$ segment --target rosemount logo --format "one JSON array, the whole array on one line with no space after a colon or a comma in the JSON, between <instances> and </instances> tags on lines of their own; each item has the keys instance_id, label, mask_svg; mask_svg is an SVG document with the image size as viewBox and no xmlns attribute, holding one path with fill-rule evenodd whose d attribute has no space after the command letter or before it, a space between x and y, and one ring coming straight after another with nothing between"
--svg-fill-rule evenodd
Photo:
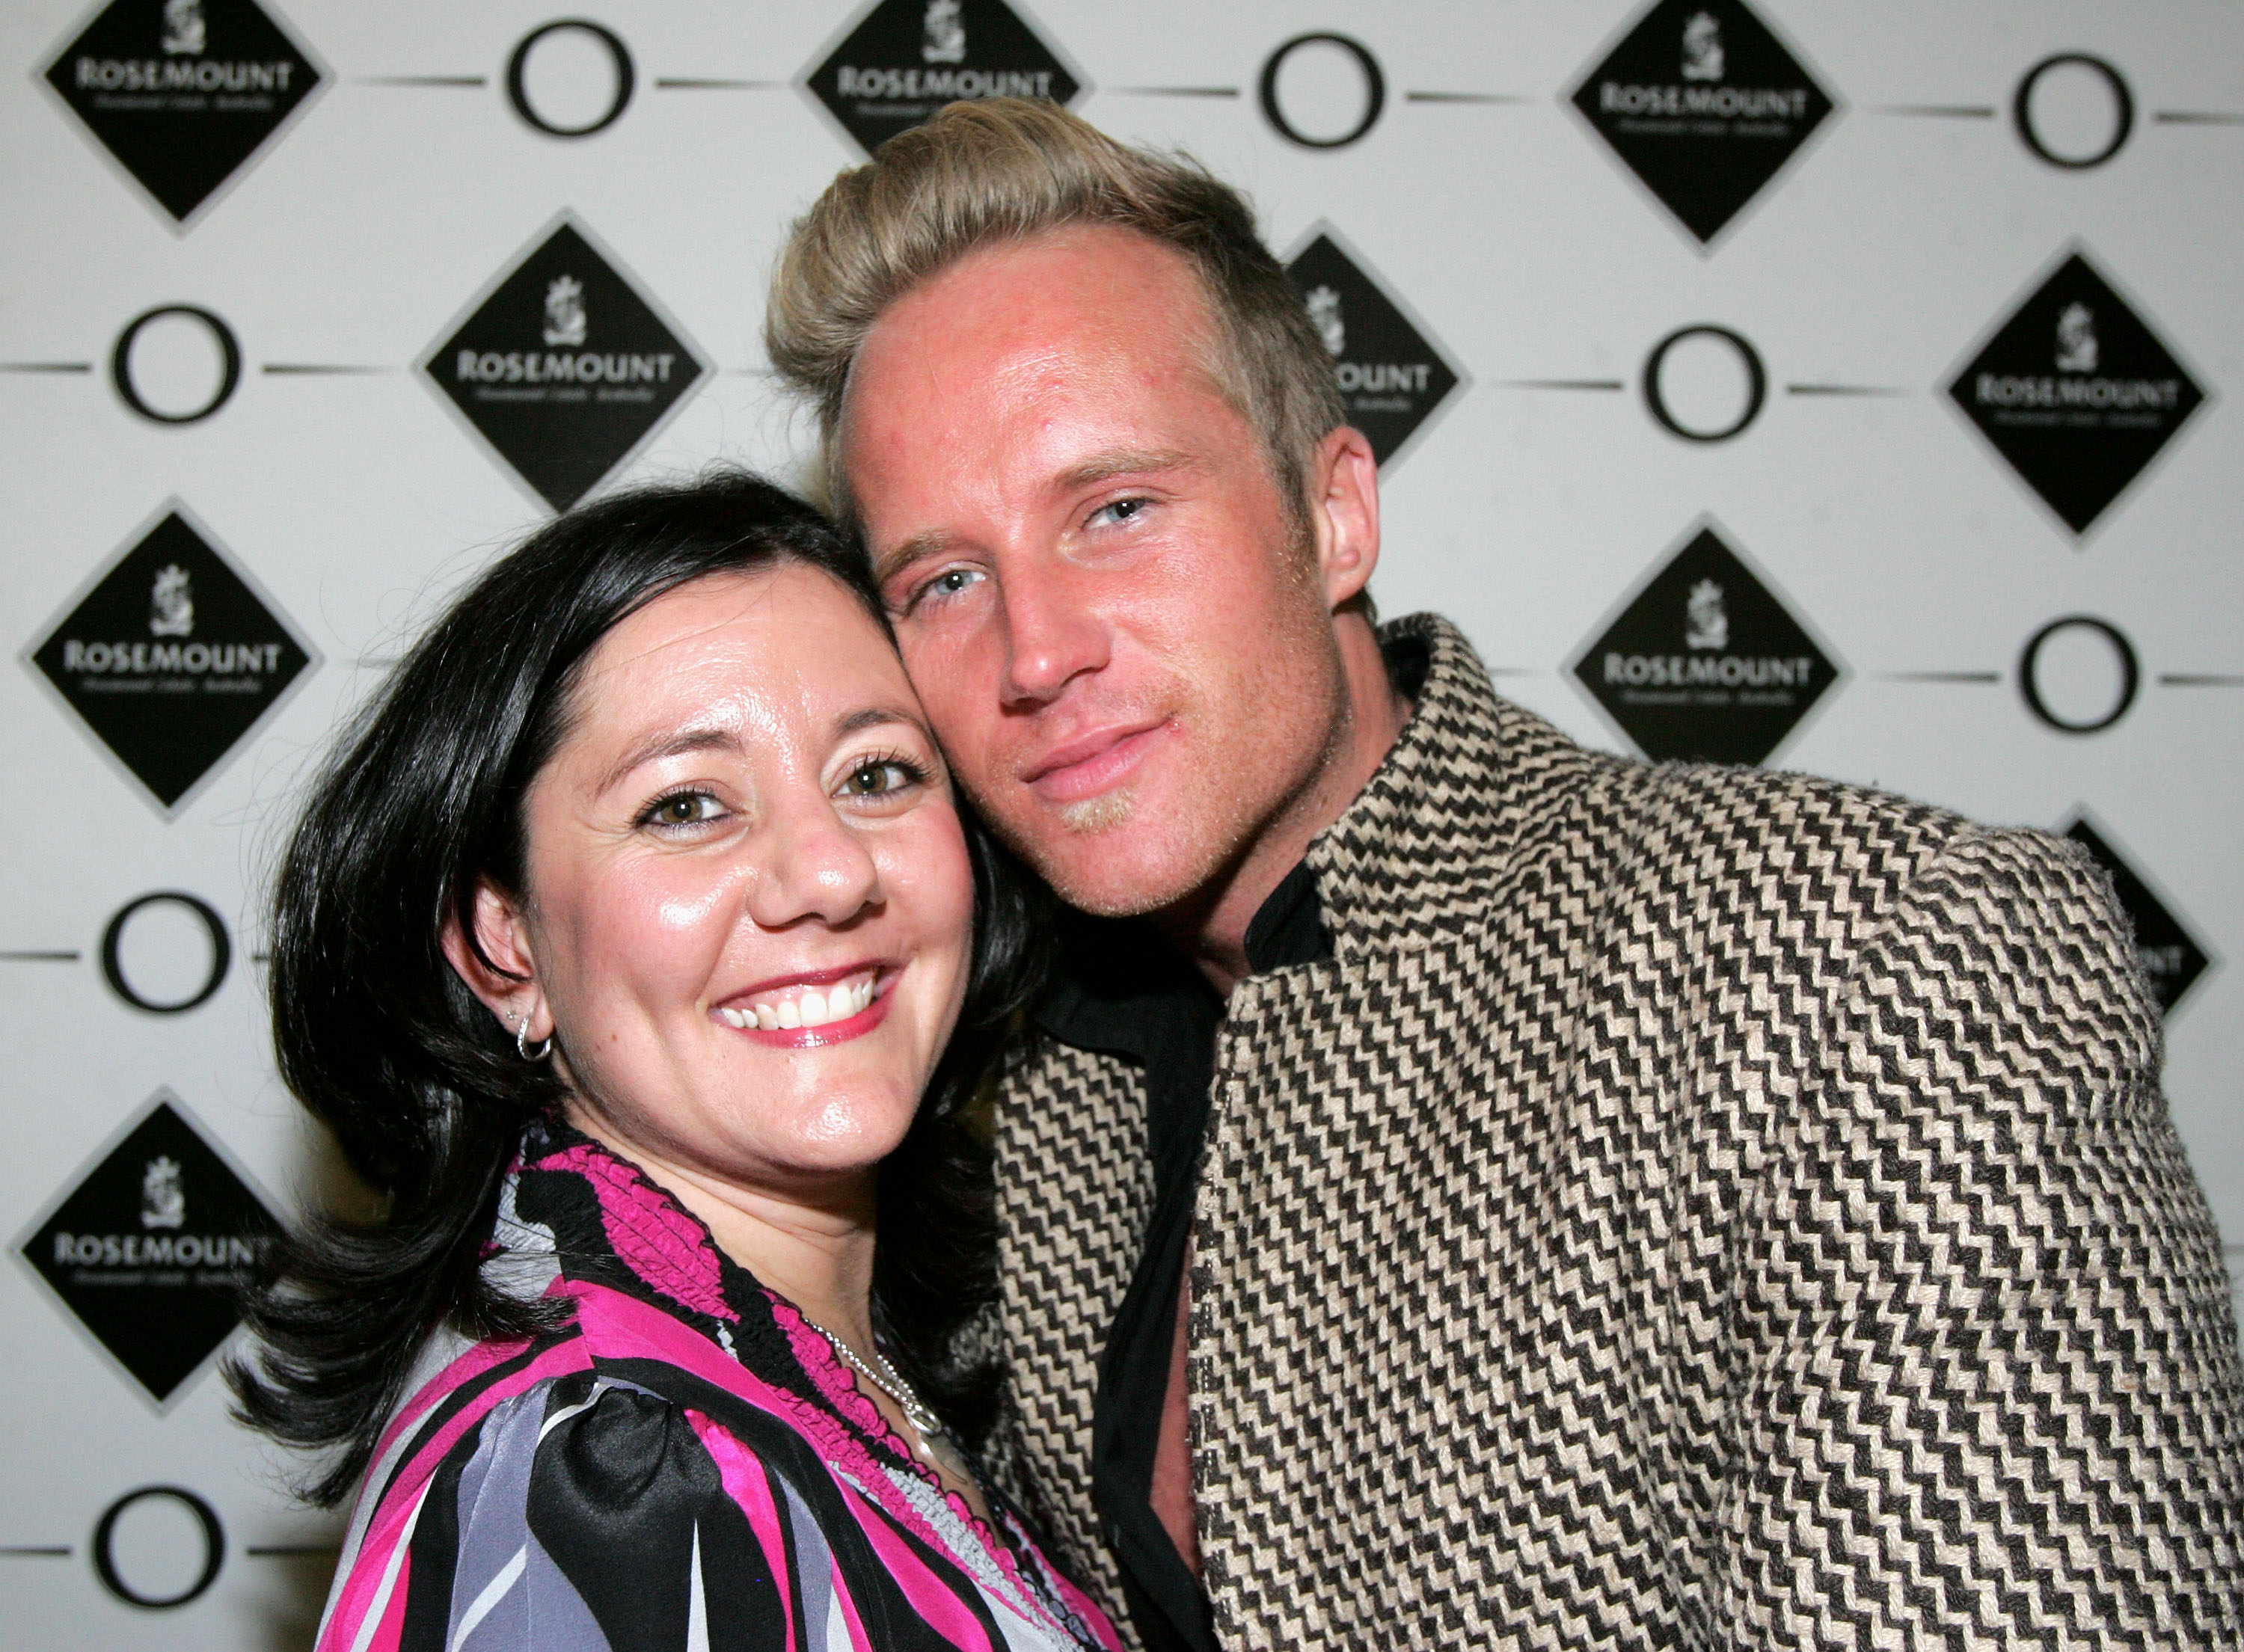
<instances>
[{"instance_id":1,"label":"rosemount logo","mask_svg":"<svg viewBox=\"0 0 2244 1652\"><path fill-rule=\"evenodd\" d=\"M62 617L24 657L24 662L167 816L176 816L259 725L274 714L317 658L282 614L178 500L169 501L70 603Z\"/></svg>"},{"instance_id":2,"label":"rosemount logo","mask_svg":"<svg viewBox=\"0 0 2244 1652\"><path fill-rule=\"evenodd\" d=\"M266 1200L173 1094L161 1089L71 1182L16 1244L19 1258L98 1345L162 1412L176 1402L238 1324L235 1299L279 1226Z\"/></svg>"},{"instance_id":3,"label":"rosemount logo","mask_svg":"<svg viewBox=\"0 0 2244 1652\"><path fill-rule=\"evenodd\" d=\"M187 229L309 104L328 80L324 69L259 0L113 0L98 7L45 68L41 78L86 131L181 233Z\"/></svg>"},{"instance_id":4,"label":"rosemount logo","mask_svg":"<svg viewBox=\"0 0 2244 1652\"><path fill-rule=\"evenodd\" d=\"M1630 25L1570 96L1573 108L1705 252L1792 160L1839 105L1786 44L1742 0L1658 0Z\"/></svg>"},{"instance_id":5,"label":"rosemount logo","mask_svg":"<svg viewBox=\"0 0 2244 1652\"><path fill-rule=\"evenodd\" d=\"M710 370L680 329L572 215L564 212L473 302L419 367L481 443L546 505L564 510L618 469L667 422Z\"/></svg>"},{"instance_id":6,"label":"rosemount logo","mask_svg":"<svg viewBox=\"0 0 2244 1652\"><path fill-rule=\"evenodd\" d=\"M2062 834L2082 846L2112 879L2115 894L2132 927L2137 954L2153 999L2163 1016L2171 1019L2184 998L2214 964L2206 951L2122 854L2102 826L2084 809L2078 810Z\"/></svg>"},{"instance_id":7,"label":"rosemount logo","mask_svg":"<svg viewBox=\"0 0 2244 1652\"><path fill-rule=\"evenodd\" d=\"M2209 396L2137 312L2078 247L2068 247L1960 369L1948 388L1950 399L1997 452L2073 533L2081 537L2136 482Z\"/></svg>"},{"instance_id":8,"label":"rosemount logo","mask_svg":"<svg viewBox=\"0 0 2244 1652\"><path fill-rule=\"evenodd\" d=\"M1701 520L1619 606L1571 668L1581 685L1624 736L1653 760L1694 759L1752 764L1766 760L1797 732L1811 711L1844 678L1844 668L1710 520Z\"/></svg>"},{"instance_id":9,"label":"rosemount logo","mask_svg":"<svg viewBox=\"0 0 2244 1652\"><path fill-rule=\"evenodd\" d=\"M1328 224L1314 225L1286 264L1335 366L1347 421L1365 434L1382 468L1402 453L1469 381L1430 334L1387 287L1369 265Z\"/></svg>"},{"instance_id":10,"label":"rosemount logo","mask_svg":"<svg viewBox=\"0 0 2244 1652\"><path fill-rule=\"evenodd\" d=\"M1066 106L1089 89L1080 73L1051 46L1024 13L1003 0L878 0L849 21L801 82L806 91L853 142L869 153L886 138L923 122L949 102L999 96L1046 98Z\"/></svg>"}]
</instances>

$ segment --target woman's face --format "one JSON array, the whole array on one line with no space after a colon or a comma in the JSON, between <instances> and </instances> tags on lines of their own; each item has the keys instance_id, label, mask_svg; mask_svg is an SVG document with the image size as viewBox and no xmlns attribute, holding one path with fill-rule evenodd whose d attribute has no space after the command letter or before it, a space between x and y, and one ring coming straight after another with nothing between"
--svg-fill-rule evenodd
<instances>
[{"instance_id":1,"label":"woman's face","mask_svg":"<svg viewBox=\"0 0 2244 1652\"><path fill-rule=\"evenodd\" d=\"M526 898L514 920L544 998L531 1033L551 1022L586 1125L641 1155L747 1189L808 1187L878 1162L901 1141L957 1015L970 963L972 889L963 837L938 753L895 651L853 597L822 572L793 563L767 573L706 577L652 602L607 634L588 659L563 739L526 794Z\"/></svg>"}]
</instances>

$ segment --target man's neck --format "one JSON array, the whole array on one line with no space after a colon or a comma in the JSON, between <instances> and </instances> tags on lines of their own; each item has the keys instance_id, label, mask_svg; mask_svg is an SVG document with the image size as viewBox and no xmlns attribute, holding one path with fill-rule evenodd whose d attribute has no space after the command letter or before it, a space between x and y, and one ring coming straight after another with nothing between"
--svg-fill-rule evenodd
<instances>
[{"instance_id":1,"label":"man's neck","mask_svg":"<svg viewBox=\"0 0 2244 1652\"><path fill-rule=\"evenodd\" d=\"M1264 902L1303 857L1312 839L1346 812L1383 761L1411 712L1410 702L1394 691L1372 625L1350 613L1335 624L1335 642L1341 655L1343 695L1332 740L1312 779L1222 872L1182 902L1154 915L1154 923L1192 959L1219 995L1227 999L1233 988L1252 971L1247 952L1247 933Z\"/></svg>"}]
</instances>

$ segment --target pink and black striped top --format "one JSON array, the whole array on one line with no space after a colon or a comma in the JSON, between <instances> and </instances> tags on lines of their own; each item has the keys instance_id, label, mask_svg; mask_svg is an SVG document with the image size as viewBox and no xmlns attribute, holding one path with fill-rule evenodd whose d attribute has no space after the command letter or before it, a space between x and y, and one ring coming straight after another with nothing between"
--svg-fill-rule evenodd
<instances>
[{"instance_id":1,"label":"pink and black striped top","mask_svg":"<svg viewBox=\"0 0 2244 1652\"><path fill-rule=\"evenodd\" d=\"M452 1342L423 1362L442 1368L414 1392L387 1431L362 1493L317 1644L320 1652L583 1652L971 1649L975 1652L1113 1652L1120 1644L1108 1619L1046 1561L1016 1514L991 1490L995 1525L984 1523L912 1457L817 1331L719 1251L706 1227L627 1162L564 1128L535 1125L504 1192L490 1267L574 1309L565 1329L531 1342Z\"/></svg>"}]
</instances>

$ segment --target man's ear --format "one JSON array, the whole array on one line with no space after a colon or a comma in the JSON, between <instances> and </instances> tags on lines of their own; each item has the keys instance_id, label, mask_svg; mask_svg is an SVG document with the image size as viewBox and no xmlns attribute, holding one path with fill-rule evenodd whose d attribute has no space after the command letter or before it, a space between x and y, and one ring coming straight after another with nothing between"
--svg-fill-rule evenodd
<instances>
[{"instance_id":1,"label":"man's ear","mask_svg":"<svg viewBox=\"0 0 2244 1652\"><path fill-rule=\"evenodd\" d=\"M486 879L478 879L473 905L474 945L465 932L456 911L448 914L440 937L443 951L453 969L509 1031L536 1043L551 1035L551 1015L537 978L526 925L517 900Z\"/></svg>"},{"instance_id":2,"label":"man's ear","mask_svg":"<svg viewBox=\"0 0 2244 1652\"><path fill-rule=\"evenodd\" d=\"M1328 433L1315 450L1307 482L1321 580L1328 609L1336 610L1362 593L1368 584L1378 559L1380 539L1377 462L1368 440L1360 430L1343 425Z\"/></svg>"}]
</instances>

